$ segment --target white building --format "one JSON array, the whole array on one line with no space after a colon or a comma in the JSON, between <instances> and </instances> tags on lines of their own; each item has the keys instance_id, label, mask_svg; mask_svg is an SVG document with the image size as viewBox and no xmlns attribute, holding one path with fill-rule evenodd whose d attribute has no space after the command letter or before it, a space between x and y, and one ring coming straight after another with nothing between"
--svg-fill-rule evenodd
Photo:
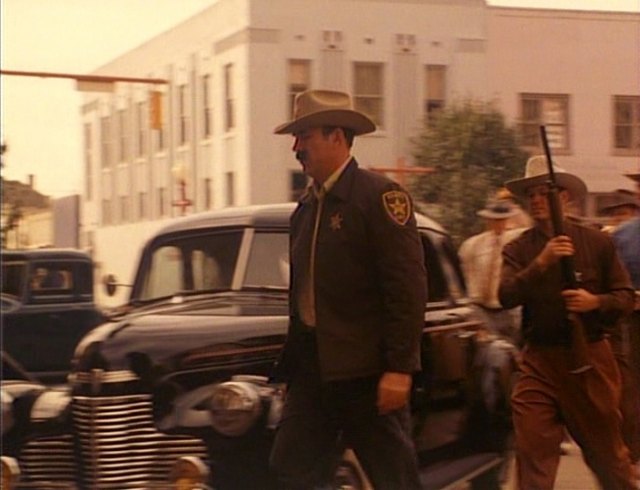
<instances>
[{"instance_id":1,"label":"white building","mask_svg":"<svg viewBox=\"0 0 640 490\"><path fill-rule=\"evenodd\" d=\"M354 152L363 166L394 166L400 157L410 161L410 140L421 128L428 113L453 100L471 97L481 100L493 100L511 122L520 123L532 146L526 149L538 153L538 124L547 124L558 163L584 177L592 193L586 212L593 213L599 194L632 185L621 173L637 171L640 152L640 14L500 8L486 6L484 0L219 0L199 14L103 66L94 74L167 79L168 85L118 83L113 94L88 94L83 105L86 183L82 205L83 245L91 248L103 272L113 272L124 282L131 282L140 246L169 217L227 206L292 200L305 181L291 152L292 138L273 135L272 128L290 118L292 95L307 88L333 88L352 92L358 107L372 116L380 128L375 133L357 138ZM149 117L153 90L161 90L162 128L150 130ZM192 204L185 208L176 205L182 199L180 182L184 179L185 196Z\"/></svg>"}]
</instances>

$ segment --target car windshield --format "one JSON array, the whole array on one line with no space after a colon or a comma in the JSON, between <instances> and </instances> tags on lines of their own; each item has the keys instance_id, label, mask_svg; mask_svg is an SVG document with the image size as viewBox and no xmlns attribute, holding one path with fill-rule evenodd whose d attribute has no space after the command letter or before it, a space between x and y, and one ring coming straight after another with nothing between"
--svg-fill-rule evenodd
<instances>
[{"instance_id":1,"label":"car windshield","mask_svg":"<svg viewBox=\"0 0 640 490\"><path fill-rule=\"evenodd\" d=\"M140 289L136 299L146 301L182 294L197 294L201 292L249 288L287 288L289 277L288 250L288 237L286 233L264 232L257 231L253 233L248 230L232 230L184 235L163 240L152 250L140 277ZM247 240L243 239L247 233Z\"/></svg>"},{"instance_id":2,"label":"car windshield","mask_svg":"<svg viewBox=\"0 0 640 490\"><path fill-rule=\"evenodd\" d=\"M25 280L27 275L27 264L24 262L3 262L2 267L2 293L20 298L22 295L25 284Z\"/></svg>"}]
</instances>

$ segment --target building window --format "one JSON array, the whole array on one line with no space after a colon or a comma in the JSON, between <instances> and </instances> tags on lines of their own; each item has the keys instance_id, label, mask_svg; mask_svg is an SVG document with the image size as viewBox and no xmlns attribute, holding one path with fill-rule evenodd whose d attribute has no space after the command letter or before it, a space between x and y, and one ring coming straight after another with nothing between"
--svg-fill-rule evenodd
<instances>
[{"instance_id":1,"label":"building window","mask_svg":"<svg viewBox=\"0 0 640 490\"><path fill-rule=\"evenodd\" d=\"M614 138L614 149L616 154L629 155L636 155L640 154L640 96L614 96L614 126L613 130Z\"/></svg>"},{"instance_id":2,"label":"building window","mask_svg":"<svg viewBox=\"0 0 640 490\"><path fill-rule=\"evenodd\" d=\"M136 121L137 131L136 152L136 156L143 157L146 153L146 139L148 119L147 116L147 106L146 102L138 102L136 106Z\"/></svg>"},{"instance_id":3,"label":"building window","mask_svg":"<svg viewBox=\"0 0 640 490\"><path fill-rule=\"evenodd\" d=\"M111 145L112 141L111 128L111 121L109 116L101 117L100 124L101 162L102 167L106 168L110 167L111 161Z\"/></svg>"},{"instance_id":4,"label":"building window","mask_svg":"<svg viewBox=\"0 0 640 490\"><path fill-rule=\"evenodd\" d=\"M305 173L301 171L292 171L290 174L290 201L298 201L304 192L307 187L308 183L308 179Z\"/></svg>"},{"instance_id":5,"label":"building window","mask_svg":"<svg viewBox=\"0 0 640 490\"><path fill-rule=\"evenodd\" d=\"M202 102L203 132L203 137L207 138L212 135L212 127L211 123L212 119L212 109L210 105L211 98L210 94L211 88L211 78L209 74L202 75Z\"/></svg>"},{"instance_id":6,"label":"building window","mask_svg":"<svg viewBox=\"0 0 640 490\"><path fill-rule=\"evenodd\" d=\"M112 222L111 201L108 199L103 199L101 208L102 210L102 221L103 225L108 225L112 224Z\"/></svg>"},{"instance_id":7,"label":"building window","mask_svg":"<svg viewBox=\"0 0 640 490\"><path fill-rule=\"evenodd\" d=\"M128 222L130 219L130 207L129 196L120 196L119 200L120 208L120 222Z\"/></svg>"},{"instance_id":8,"label":"building window","mask_svg":"<svg viewBox=\"0 0 640 490\"><path fill-rule=\"evenodd\" d=\"M84 123L84 145L85 167L85 194L88 201L92 201L93 172L92 145L93 144L92 137L92 125L89 123Z\"/></svg>"},{"instance_id":9,"label":"building window","mask_svg":"<svg viewBox=\"0 0 640 490\"><path fill-rule=\"evenodd\" d=\"M179 138L178 145L183 145L187 143L188 139L188 102L187 85L183 84L178 87L178 102L179 132L178 130Z\"/></svg>"},{"instance_id":10,"label":"building window","mask_svg":"<svg viewBox=\"0 0 640 490\"><path fill-rule=\"evenodd\" d=\"M233 71L233 64L227 64L224 68L224 86L225 108L225 130L228 131L235 128L235 107Z\"/></svg>"},{"instance_id":11,"label":"building window","mask_svg":"<svg viewBox=\"0 0 640 490\"><path fill-rule=\"evenodd\" d=\"M545 125L550 148L567 152L570 148L568 123L569 119L569 96L562 94L521 94L521 127L522 143L524 147L535 149L541 149L540 126Z\"/></svg>"},{"instance_id":12,"label":"building window","mask_svg":"<svg viewBox=\"0 0 640 490\"><path fill-rule=\"evenodd\" d=\"M227 199L226 204L228 206L233 206L235 202L235 181L233 172L226 172L226 195Z\"/></svg>"},{"instance_id":13,"label":"building window","mask_svg":"<svg viewBox=\"0 0 640 490\"><path fill-rule=\"evenodd\" d=\"M203 182L204 188L204 205L205 209L211 209L213 204L212 182L212 178L205 178Z\"/></svg>"},{"instance_id":14,"label":"building window","mask_svg":"<svg viewBox=\"0 0 640 490\"><path fill-rule=\"evenodd\" d=\"M166 206L166 188L162 187L157 188L158 206L158 216L161 217L165 216L167 211Z\"/></svg>"},{"instance_id":15,"label":"building window","mask_svg":"<svg viewBox=\"0 0 640 490\"><path fill-rule=\"evenodd\" d=\"M156 151L163 151L166 147L166 126L167 124L165 115L167 113L165 109L166 97L165 93L157 92L158 95L151 95L152 99L152 105L154 113L153 116L153 123L156 128Z\"/></svg>"},{"instance_id":16,"label":"building window","mask_svg":"<svg viewBox=\"0 0 640 490\"><path fill-rule=\"evenodd\" d=\"M427 65L425 72L424 103L424 116L427 124L431 124L437 113L443 109L445 105L446 83L446 66L442 65Z\"/></svg>"},{"instance_id":17,"label":"building window","mask_svg":"<svg viewBox=\"0 0 640 490\"><path fill-rule=\"evenodd\" d=\"M119 143L119 162L127 162L129 155L128 151L129 135L129 128L127 115L127 111L124 109L118 111L117 115L118 119Z\"/></svg>"},{"instance_id":18,"label":"building window","mask_svg":"<svg viewBox=\"0 0 640 490\"><path fill-rule=\"evenodd\" d=\"M297 94L309 89L310 87L310 82L311 64L309 60L289 60L288 79L289 103L289 115L293 114L294 101Z\"/></svg>"},{"instance_id":19,"label":"building window","mask_svg":"<svg viewBox=\"0 0 640 490\"><path fill-rule=\"evenodd\" d=\"M141 219L146 219L147 217L147 193L141 190L138 194L138 217Z\"/></svg>"},{"instance_id":20,"label":"building window","mask_svg":"<svg viewBox=\"0 0 640 490\"><path fill-rule=\"evenodd\" d=\"M356 62L354 65L354 103L355 109L368 115L380 129L384 126L384 112L383 83L383 65L380 63L370 63Z\"/></svg>"}]
</instances>

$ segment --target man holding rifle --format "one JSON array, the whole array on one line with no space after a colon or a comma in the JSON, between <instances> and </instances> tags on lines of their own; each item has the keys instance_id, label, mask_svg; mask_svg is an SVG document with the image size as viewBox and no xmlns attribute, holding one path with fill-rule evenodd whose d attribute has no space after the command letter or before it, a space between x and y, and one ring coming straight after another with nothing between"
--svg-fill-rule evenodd
<instances>
[{"instance_id":1,"label":"man holding rifle","mask_svg":"<svg viewBox=\"0 0 640 490\"><path fill-rule=\"evenodd\" d=\"M527 201L535 225L504 247L499 297L504 308L522 307L522 333L525 344L522 354L520 373L512 394L512 405L516 444L517 479L520 490L544 490L553 488L560 457L560 447L566 429L581 448L586 462L604 489L630 490L637 489L628 450L622 439L619 406L621 387L620 375L605 332L633 309L633 292L628 274L621 263L611 239L600 231L562 219L562 212L574 201L579 202L586 193L586 186L580 178L551 165L550 157L538 156L528 160L524 178L508 181L505 185L513 194Z\"/></svg>"}]
</instances>

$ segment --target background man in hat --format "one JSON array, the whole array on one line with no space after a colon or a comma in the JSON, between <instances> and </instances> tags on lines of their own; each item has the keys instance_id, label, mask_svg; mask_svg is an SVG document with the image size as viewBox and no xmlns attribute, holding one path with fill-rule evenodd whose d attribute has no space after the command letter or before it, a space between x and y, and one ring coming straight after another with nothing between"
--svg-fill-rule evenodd
<instances>
[{"instance_id":1,"label":"background man in hat","mask_svg":"<svg viewBox=\"0 0 640 490\"><path fill-rule=\"evenodd\" d=\"M420 346L426 296L426 276L423 253L410 197L404 189L387 178L360 168L350 152L354 136L373 132L376 126L368 117L354 110L348 93L323 90L311 90L298 95L295 101L294 119L276 128L276 134L292 134L295 139L292 149L312 183L291 217L290 257L291 263L290 300L290 326L283 355L275 371L288 381L287 397L271 456L271 464L284 488L308 489L322 486L330 480L344 444L352 447L375 488L394 490L420 488L416 458L411 436L409 402L413 373L420 369Z\"/></svg>"},{"instance_id":2,"label":"background man in hat","mask_svg":"<svg viewBox=\"0 0 640 490\"><path fill-rule=\"evenodd\" d=\"M611 234L621 259L630 275L632 284L636 292L636 301L634 312L629 316L624 318L620 325L611 332L611 340L621 373L623 382L623 388L621 409L623 416L623 435L630 450L633 462L638 466L640 459L640 273L640 201L633 190L619 189L616 193L614 202L603 208L602 212L613 218L612 227L607 230Z\"/></svg>"},{"instance_id":3,"label":"background man in hat","mask_svg":"<svg viewBox=\"0 0 640 490\"><path fill-rule=\"evenodd\" d=\"M640 209L640 203L634 191L623 189L619 189L615 192L613 202L601 208L601 213L609 217L612 228L611 232L620 225L634 218L638 217L638 212Z\"/></svg>"},{"instance_id":4,"label":"background man in hat","mask_svg":"<svg viewBox=\"0 0 640 490\"><path fill-rule=\"evenodd\" d=\"M519 373L512 395L512 408L515 433L517 479L520 489L553 489L565 427L582 450L585 460L605 489L636 489L629 451L622 438L619 405L621 393L620 374L605 332L632 310L633 290L628 276L609 237L601 231L564 220L564 235L554 237L548 198L547 169L545 157L534 157L527 162L525 177L507 182L505 187L527 201L534 225L504 247L499 299L505 308L522 305L524 346ZM558 168L556 174L561 208L566 208L572 199L580 200L587 190L581 179ZM587 338L587 361L590 368L577 374L571 336L576 321L582 322ZM572 257L578 285L577 289L563 289L562 257Z\"/></svg>"},{"instance_id":5,"label":"background man in hat","mask_svg":"<svg viewBox=\"0 0 640 490\"><path fill-rule=\"evenodd\" d=\"M504 309L498 299L498 289L502 259L502 247L521 233L524 228L514 229L506 229L510 219L517 216L522 212L509 199L489 200L484 209L478 211L477 215L483 218L485 222L485 231L479 234L471 236L460 245L459 252L468 292L470 297L479 308L486 323L495 333L517 340L519 321L519 307L509 310Z\"/></svg>"}]
</instances>

